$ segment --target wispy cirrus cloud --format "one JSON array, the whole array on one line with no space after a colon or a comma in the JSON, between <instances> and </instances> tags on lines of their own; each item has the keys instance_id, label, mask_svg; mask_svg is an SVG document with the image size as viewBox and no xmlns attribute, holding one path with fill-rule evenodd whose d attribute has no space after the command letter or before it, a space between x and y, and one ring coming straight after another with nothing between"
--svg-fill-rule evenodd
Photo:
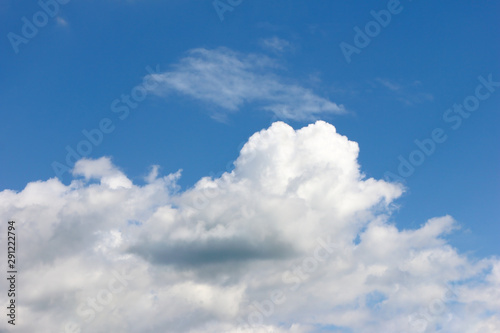
<instances>
[{"instance_id":1,"label":"wispy cirrus cloud","mask_svg":"<svg viewBox=\"0 0 500 333\"><path fill-rule=\"evenodd\" d=\"M401 88L402 87L398 84L391 81L387 79L378 78L375 80L383 86L392 91L399 91Z\"/></svg>"},{"instance_id":2,"label":"wispy cirrus cloud","mask_svg":"<svg viewBox=\"0 0 500 333\"><path fill-rule=\"evenodd\" d=\"M152 91L160 96L175 92L209 104L218 108L217 113L235 112L248 105L271 112L280 118L297 120L314 119L323 114L341 114L346 112L343 106L318 95L311 90L297 83L290 82L276 73L280 67L272 58L258 54L242 54L226 48L209 49L199 48L191 51L168 71L158 74L154 74L154 79L161 84Z\"/></svg>"},{"instance_id":3,"label":"wispy cirrus cloud","mask_svg":"<svg viewBox=\"0 0 500 333\"><path fill-rule=\"evenodd\" d=\"M274 36L274 37L262 39L259 42L260 46L267 50L277 53L281 53L285 51L289 50L293 48L292 44L288 41Z\"/></svg>"},{"instance_id":4,"label":"wispy cirrus cloud","mask_svg":"<svg viewBox=\"0 0 500 333\"><path fill-rule=\"evenodd\" d=\"M434 96L430 93L421 90L421 81L415 81L409 84L398 83L393 80L379 77L369 84L374 88L382 88L387 91L399 101L407 105L413 105L420 104L426 102L431 102L434 100Z\"/></svg>"}]
</instances>

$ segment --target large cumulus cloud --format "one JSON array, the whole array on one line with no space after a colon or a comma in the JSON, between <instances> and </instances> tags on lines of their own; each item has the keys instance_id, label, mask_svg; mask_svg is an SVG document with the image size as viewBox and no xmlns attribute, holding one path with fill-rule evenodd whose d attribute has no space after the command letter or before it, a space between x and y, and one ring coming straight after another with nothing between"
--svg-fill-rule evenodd
<instances>
[{"instance_id":1,"label":"large cumulus cloud","mask_svg":"<svg viewBox=\"0 0 500 333\"><path fill-rule=\"evenodd\" d=\"M416 230L399 230L390 220L394 202L403 192L401 185L364 177L357 162L359 146L338 133L332 125L320 121L296 131L281 121L253 135L243 147L232 171L215 178L207 177L198 181L193 188L180 192L176 184L180 171L159 178L155 166L143 185L136 185L107 158L79 161L73 170L74 180L67 186L54 179L29 183L21 192L0 191L0 220L17 220L19 238L20 282L18 332L354 332L494 332L500 330L500 263L496 257L473 261L449 245L445 236L457 228L457 223L449 216L431 218ZM1 293L0 299L4 305L7 297Z\"/></svg>"}]
</instances>

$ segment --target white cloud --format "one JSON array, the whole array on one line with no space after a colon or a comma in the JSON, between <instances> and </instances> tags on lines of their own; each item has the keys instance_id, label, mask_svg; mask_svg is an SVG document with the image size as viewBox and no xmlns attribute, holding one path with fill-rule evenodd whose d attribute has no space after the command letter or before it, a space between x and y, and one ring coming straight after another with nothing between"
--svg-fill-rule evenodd
<instances>
[{"instance_id":1,"label":"white cloud","mask_svg":"<svg viewBox=\"0 0 500 333\"><path fill-rule=\"evenodd\" d=\"M400 230L390 222L393 202L402 194L402 186L364 177L357 162L359 146L338 133L332 125L320 121L298 130L279 122L253 135L243 147L232 171L214 179L204 178L188 191L178 192L175 182L180 176L179 172L163 177L158 176L158 167L153 167L145 186L135 185L106 158L78 161L73 172L78 178L67 186L54 179L29 183L21 192L0 191L0 220L15 219L21 244L19 248L19 317L15 332L64 332L65 325L79 325L83 332L321 332L323 328L340 332L492 332L500 330L500 261L495 258L472 260L459 253L447 243L445 236L458 227L451 216L432 218L417 230ZM0 302L7 303L6 293L0 293Z\"/></svg>"},{"instance_id":2,"label":"white cloud","mask_svg":"<svg viewBox=\"0 0 500 333\"><path fill-rule=\"evenodd\" d=\"M99 158L101 159L93 160L81 159L76 163L72 173L75 175L83 175L86 180L93 179L100 179L101 184L106 185L113 189L119 188L120 187L129 188L132 186L132 182L120 171L112 165L110 160L106 158Z\"/></svg>"},{"instance_id":3,"label":"white cloud","mask_svg":"<svg viewBox=\"0 0 500 333\"><path fill-rule=\"evenodd\" d=\"M256 54L246 55L232 51L226 48L220 48L212 50L200 48L192 51L169 71L159 74L151 75L161 84L152 91L157 94L163 95L173 92L182 94L218 107L221 111L234 112L249 104L271 112L284 119L313 119L323 113L340 114L345 112L344 107L317 95L313 91L295 83L290 83L275 73L278 66L273 60L265 56Z\"/></svg>"},{"instance_id":4,"label":"white cloud","mask_svg":"<svg viewBox=\"0 0 500 333\"><path fill-rule=\"evenodd\" d=\"M292 48L292 45L287 40L281 39L277 37L270 37L272 38L261 39L259 42L262 47L267 50L274 52L281 53L287 50Z\"/></svg>"}]
</instances>

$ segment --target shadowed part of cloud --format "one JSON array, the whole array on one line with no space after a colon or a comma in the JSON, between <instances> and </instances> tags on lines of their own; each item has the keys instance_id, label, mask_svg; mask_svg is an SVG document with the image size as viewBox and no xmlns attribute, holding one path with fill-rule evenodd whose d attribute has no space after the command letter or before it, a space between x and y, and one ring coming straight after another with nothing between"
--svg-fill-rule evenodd
<instances>
[{"instance_id":1,"label":"shadowed part of cloud","mask_svg":"<svg viewBox=\"0 0 500 333\"><path fill-rule=\"evenodd\" d=\"M179 242L172 244L160 242L135 245L130 248L128 252L137 254L154 264L158 264L186 266L195 266L207 264L214 264L234 262L242 262L252 260L275 260L289 258L295 253L290 245L273 241L264 240L262 243L252 243L245 239L240 239L234 238L221 240L215 239L209 239L204 241L190 242Z\"/></svg>"}]
</instances>

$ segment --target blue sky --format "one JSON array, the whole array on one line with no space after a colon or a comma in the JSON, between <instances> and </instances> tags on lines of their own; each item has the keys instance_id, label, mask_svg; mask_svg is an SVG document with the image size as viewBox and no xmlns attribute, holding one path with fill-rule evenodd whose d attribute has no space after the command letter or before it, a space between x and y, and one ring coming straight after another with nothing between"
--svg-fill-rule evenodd
<instances>
[{"instance_id":1,"label":"blue sky","mask_svg":"<svg viewBox=\"0 0 500 333\"><path fill-rule=\"evenodd\" d=\"M164 176L182 169L182 175L178 181L181 190L192 188L201 177L218 175L233 168L232 163L249 137L280 119L296 130L322 119L360 146L358 162L365 176L383 180L388 171L398 175L399 155L406 159L418 148L414 141L430 139L435 128L441 128L446 141L435 144L435 151L403 181L407 191L393 203L400 207L389 218L399 229L416 229L434 216L452 215L461 228L448 236L451 245L475 258L498 255L500 180L500 139L499 124L500 86L484 87L484 79L500 83L500 47L498 41L498 2L486 0L461 2L416 0L355 2L314 1L243 1L220 14L211 1L188 0L72 1L59 5L34 36L18 44L9 39L9 32L23 37L23 16L33 23L33 15L42 10L36 2L4 0L0 5L0 29L3 36L0 46L0 162L0 189L23 190L27 183L57 177L53 167L54 160L64 164L67 145L74 149L85 137L81 131L98 128L102 119L110 119L114 130L106 134L87 157L97 159L107 155L134 183L142 184L152 165L160 165L159 173ZM347 57L340 46L344 42L356 47L356 26L363 31L374 18L370 11L386 10L395 5L389 22L373 34L368 45ZM148 68L158 70L155 87L146 91L147 96L122 120L111 105L124 94L129 94L149 76ZM457 120L458 113L447 113L448 109L477 94L479 84L482 93L488 95L468 117ZM58 178L67 186L74 178L67 171ZM239 62L240 70L232 72L233 62Z\"/></svg>"},{"instance_id":2,"label":"blue sky","mask_svg":"<svg viewBox=\"0 0 500 333\"><path fill-rule=\"evenodd\" d=\"M250 135L272 123L272 114L250 106L229 115L224 123L210 118L213 106L177 96L162 99L148 98L125 120L120 122L110 110L111 102L141 83L147 65L167 70L192 49L226 47L238 52L266 54L285 67L279 74L314 91L319 95L346 107L347 115L318 115L361 146L360 163L367 176L382 177L386 171L397 172L399 154L406 157L415 149L414 140L427 138L435 127L446 128L450 138L407 179L408 193L401 201L400 223L405 227L416 227L425 216L451 213L473 233L455 240L466 249L488 254L498 253L495 236L500 231L498 222L499 182L499 135L497 130L499 97L495 93L455 132L441 119L445 111L474 92L480 75L499 77L496 13L499 5L492 1L461 3L447 1L432 5L424 1L401 1L399 14L393 14L390 23L348 64L339 46L342 41L354 46L355 26L363 28L373 19L369 11L387 9L387 3L273 2L243 2L232 11L224 12L222 23L210 1L118 1L90 2L72 1L59 7L60 22L52 17L27 44L19 44L17 55L7 37L3 39L1 88L2 112L2 145L0 153L4 161L0 181L2 188L21 190L26 182L55 176L50 163L65 160L65 145L75 146L83 138L82 130L95 128L101 119L107 117L116 121L116 131L105 136L102 144L92 150L91 157L110 155L130 176L140 178L151 164L161 165L165 174L183 168L182 187L189 187L202 176L226 170L226 164L237 157L239 147ZM7 1L1 7L2 32L21 34L23 16L30 18L42 8L35 3ZM263 50L262 40L280 38L291 45L282 52ZM296 128L305 125L307 121L289 121Z\"/></svg>"}]
</instances>

